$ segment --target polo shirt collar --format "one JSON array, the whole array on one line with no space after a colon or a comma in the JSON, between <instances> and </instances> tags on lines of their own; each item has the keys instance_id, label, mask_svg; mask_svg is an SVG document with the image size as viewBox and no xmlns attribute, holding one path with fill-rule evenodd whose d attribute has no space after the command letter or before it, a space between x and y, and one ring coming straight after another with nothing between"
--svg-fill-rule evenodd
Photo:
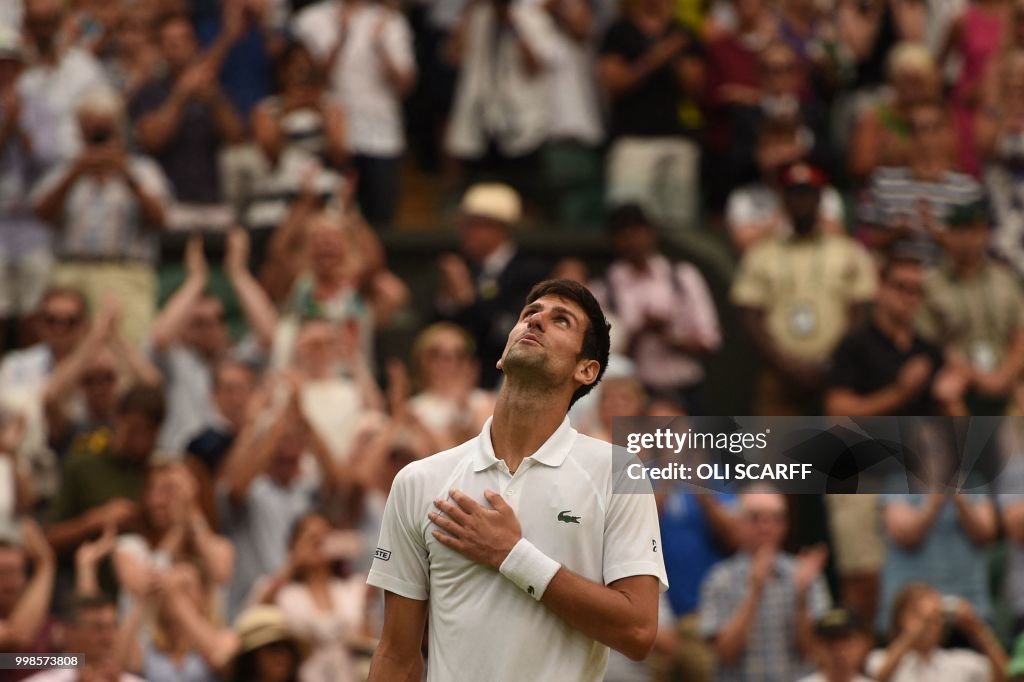
<instances>
[{"instance_id":1,"label":"polo shirt collar","mask_svg":"<svg viewBox=\"0 0 1024 682\"><path fill-rule=\"evenodd\" d=\"M528 458L536 461L547 466L555 467L560 466L565 459L575 439L577 432L571 425L567 414L563 421L555 431L542 445L539 449ZM500 461L495 455L491 438L491 425L494 417L490 417L486 421L478 438L478 446L473 457L473 472L479 472L485 470L495 465Z\"/></svg>"}]
</instances>

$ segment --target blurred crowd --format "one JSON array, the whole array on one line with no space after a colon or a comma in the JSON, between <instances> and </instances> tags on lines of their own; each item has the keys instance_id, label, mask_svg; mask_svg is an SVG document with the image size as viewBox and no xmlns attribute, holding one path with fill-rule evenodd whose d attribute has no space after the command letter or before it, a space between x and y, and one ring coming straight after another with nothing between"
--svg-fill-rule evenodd
<instances>
[{"instance_id":1,"label":"blurred crowd","mask_svg":"<svg viewBox=\"0 0 1024 682\"><path fill-rule=\"evenodd\" d=\"M337 681L362 680L381 625L381 599L365 583L391 481L403 465L474 437L489 417L501 376L495 365L530 287L551 276L589 285L613 322L613 354L602 386L569 414L578 431L611 440L613 416L700 416L713 410L708 367L734 330L757 361L730 385L761 415L1020 415L1024 405L1024 2L1003 0L355 0L0 0L0 651L83 653L83 669L38 673L36 681ZM734 680L748 682L1024 679L1024 565L1024 451L987 494L781 496L768 489L730 495L658 494L669 582L655 654L644 664L613 654L607 680ZM456 249L427 264L429 279L402 272L388 246L411 214L428 204L442 210L412 217L454 234ZM729 255L726 276L677 257L695 243L719 244ZM581 236L602 243L606 258L582 258L559 240ZM401 354L381 342L382 334L413 319L413 337ZM530 228L535 239L550 231L547 260L521 246ZM0 671L0 680L28 678L32 671Z\"/></svg>"}]
</instances>

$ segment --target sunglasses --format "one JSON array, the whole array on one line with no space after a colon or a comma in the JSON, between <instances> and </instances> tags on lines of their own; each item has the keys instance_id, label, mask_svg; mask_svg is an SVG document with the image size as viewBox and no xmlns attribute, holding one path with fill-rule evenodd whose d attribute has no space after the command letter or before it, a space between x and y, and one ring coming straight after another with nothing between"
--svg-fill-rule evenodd
<instances>
[{"instance_id":1,"label":"sunglasses","mask_svg":"<svg viewBox=\"0 0 1024 682\"><path fill-rule=\"evenodd\" d=\"M113 383L116 379L116 375L112 372L97 372L83 375L81 383L86 386L93 386L109 384Z\"/></svg>"},{"instance_id":2,"label":"sunglasses","mask_svg":"<svg viewBox=\"0 0 1024 682\"><path fill-rule=\"evenodd\" d=\"M746 513L745 516L748 520L755 522L768 521L777 522L781 522L785 520L786 516L785 512L779 511L752 511Z\"/></svg>"},{"instance_id":3,"label":"sunglasses","mask_svg":"<svg viewBox=\"0 0 1024 682\"><path fill-rule=\"evenodd\" d=\"M61 315L52 313L48 313L43 315L43 322L48 326L57 327L55 326L73 327L79 325L82 321L82 315Z\"/></svg>"}]
</instances>

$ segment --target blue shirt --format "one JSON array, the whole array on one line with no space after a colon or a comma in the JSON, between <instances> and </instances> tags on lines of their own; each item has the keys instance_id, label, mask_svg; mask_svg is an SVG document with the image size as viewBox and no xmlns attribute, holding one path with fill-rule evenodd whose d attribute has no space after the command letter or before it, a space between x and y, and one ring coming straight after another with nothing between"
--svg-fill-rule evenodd
<instances>
[{"instance_id":1,"label":"blue shirt","mask_svg":"<svg viewBox=\"0 0 1024 682\"><path fill-rule=\"evenodd\" d=\"M670 586L668 597L675 615L680 616L697 610L700 586L710 569L726 556L716 541L710 524L694 493L680 491L673 494L665 500L660 513L660 525L664 551L664 558ZM717 502L727 507L735 506L736 496L729 494L713 493Z\"/></svg>"}]
</instances>

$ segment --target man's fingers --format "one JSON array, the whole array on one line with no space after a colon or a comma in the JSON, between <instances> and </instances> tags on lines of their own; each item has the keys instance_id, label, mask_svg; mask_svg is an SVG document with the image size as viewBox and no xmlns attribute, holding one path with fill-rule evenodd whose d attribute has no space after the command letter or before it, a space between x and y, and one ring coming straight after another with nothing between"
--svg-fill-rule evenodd
<instances>
[{"instance_id":1,"label":"man's fingers","mask_svg":"<svg viewBox=\"0 0 1024 682\"><path fill-rule=\"evenodd\" d=\"M493 509L499 512L504 512L511 509L507 502L503 498L500 494L492 490L486 490L483 495L491 505Z\"/></svg>"},{"instance_id":2,"label":"man's fingers","mask_svg":"<svg viewBox=\"0 0 1024 682\"><path fill-rule=\"evenodd\" d=\"M457 489L452 489L450 492L450 497L458 506L461 510L468 514L472 514L482 508L481 506L468 495Z\"/></svg>"},{"instance_id":3,"label":"man's fingers","mask_svg":"<svg viewBox=\"0 0 1024 682\"><path fill-rule=\"evenodd\" d=\"M441 511L460 525L464 525L468 520L469 516L461 507L446 500L436 499L433 504Z\"/></svg>"},{"instance_id":4,"label":"man's fingers","mask_svg":"<svg viewBox=\"0 0 1024 682\"><path fill-rule=\"evenodd\" d=\"M445 534L438 530L431 531L435 538L444 545L461 553L464 553L463 543L453 536Z\"/></svg>"},{"instance_id":5,"label":"man's fingers","mask_svg":"<svg viewBox=\"0 0 1024 682\"><path fill-rule=\"evenodd\" d=\"M463 529L461 525L449 518L433 512L428 514L428 518L437 526L445 531L449 536L460 537Z\"/></svg>"}]
</instances>

